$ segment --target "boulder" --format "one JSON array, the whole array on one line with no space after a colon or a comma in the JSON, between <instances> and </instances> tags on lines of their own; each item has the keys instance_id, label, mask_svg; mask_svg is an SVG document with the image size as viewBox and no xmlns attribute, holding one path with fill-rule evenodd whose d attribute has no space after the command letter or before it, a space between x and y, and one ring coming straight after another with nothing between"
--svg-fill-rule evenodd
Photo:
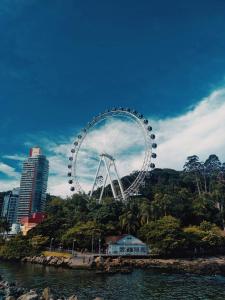
<instances>
[{"instance_id":1,"label":"boulder","mask_svg":"<svg viewBox=\"0 0 225 300\"><path fill-rule=\"evenodd\" d=\"M17 299L13 296L8 296L4 299L7 300L15 300Z\"/></svg>"},{"instance_id":2,"label":"boulder","mask_svg":"<svg viewBox=\"0 0 225 300\"><path fill-rule=\"evenodd\" d=\"M78 297L75 295L73 295L71 296L66 300L78 300Z\"/></svg>"},{"instance_id":3,"label":"boulder","mask_svg":"<svg viewBox=\"0 0 225 300\"><path fill-rule=\"evenodd\" d=\"M52 292L50 288L48 287L47 287L43 290L42 294L42 298L45 300L49 300L54 299L53 293Z\"/></svg>"},{"instance_id":4,"label":"boulder","mask_svg":"<svg viewBox=\"0 0 225 300\"><path fill-rule=\"evenodd\" d=\"M20 296L17 300L38 300L38 295L36 291L33 290L29 291L30 292L24 294Z\"/></svg>"}]
</instances>

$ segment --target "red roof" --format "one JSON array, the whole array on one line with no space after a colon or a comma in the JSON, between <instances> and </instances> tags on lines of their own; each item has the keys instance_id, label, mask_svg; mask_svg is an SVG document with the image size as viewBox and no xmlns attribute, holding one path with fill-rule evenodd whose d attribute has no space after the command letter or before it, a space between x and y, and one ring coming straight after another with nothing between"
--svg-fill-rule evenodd
<instances>
[{"instance_id":1,"label":"red roof","mask_svg":"<svg viewBox=\"0 0 225 300\"><path fill-rule=\"evenodd\" d=\"M113 244L117 242L126 236L128 236L128 234L124 234L122 235L114 236L110 236L106 237L106 240L105 240L108 245L110 243Z\"/></svg>"},{"instance_id":2,"label":"red roof","mask_svg":"<svg viewBox=\"0 0 225 300\"><path fill-rule=\"evenodd\" d=\"M33 213L31 217L22 217L20 221L21 224L30 223L38 224L42 222L46 217L46 214L45 213L37 212L38 213Z\"/></svg>"}]
</instances>

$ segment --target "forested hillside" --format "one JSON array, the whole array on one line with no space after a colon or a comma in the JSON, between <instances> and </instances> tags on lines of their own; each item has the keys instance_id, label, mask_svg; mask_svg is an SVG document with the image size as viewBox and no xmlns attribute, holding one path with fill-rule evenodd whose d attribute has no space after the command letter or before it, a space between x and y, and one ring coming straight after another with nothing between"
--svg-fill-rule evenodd
<instances>
[{"instance_id":1,"label":"forested hillside","mask_svg":"<svg viewBox=\"0 0 225 300\"><path fill-rule=\"evenodd\" d=\"M139 191L140 195L132 197L125 203L114 201L109 192L101 204L96 203L96 199L91 199L86 195L75 194L70 198L64 200L58 197L50 196L46 208L48 217L44 222L30 231L27 238L17 237L17 240L23 239L30 247L35 245L38 250L49 245L51 238L55 247L72 248L73 242L78 250L85 249L91 250L93 241L94 250L98 249L99 238L103 250L105 246L104 240L106 236L128 233L135 235L150 245L153 254L164 256L180 256L209 255L221 253L225 253L224 221L225 215L224 211L225 201L225 164L221 163L216 155L210 155L206 162L201 162L197 156L188 157L181 172L170 169L156 169L147 175L145 182ZM3 257L10 244L2 246ZM123 182L128 179L124 177Z\"/></svg>"}]
</instances>

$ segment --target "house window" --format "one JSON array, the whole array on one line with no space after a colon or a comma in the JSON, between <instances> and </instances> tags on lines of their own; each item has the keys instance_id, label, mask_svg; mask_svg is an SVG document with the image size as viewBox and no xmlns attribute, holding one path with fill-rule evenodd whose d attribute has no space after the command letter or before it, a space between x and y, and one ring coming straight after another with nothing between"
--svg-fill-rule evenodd
<instances>
[{"instance_id":1,"label":"house window","mask_svg":"<svg viewBox=\"0 0 225 300\"><path fill-rule=\"evenodd\" d=\"M133 248L127 248L127 252L129 253L133 252Z\"/></svg>"}]
</instances>

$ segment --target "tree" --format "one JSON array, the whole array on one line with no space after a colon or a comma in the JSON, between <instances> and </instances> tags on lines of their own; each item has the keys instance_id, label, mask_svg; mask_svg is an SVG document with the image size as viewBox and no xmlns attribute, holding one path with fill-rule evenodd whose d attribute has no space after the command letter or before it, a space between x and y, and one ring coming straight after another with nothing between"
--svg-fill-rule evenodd
<instances>
[{"instance_id":1,"label":"tree","mask_svg":"<svg viewBox=\"0 0 225 300\"><path fill-rule=\"evenodd\" d=\"M216 225L206 221L204 221L199 225L201 226L190 226L186 228L184 228L184 232L186 241L186 247L190 250L195 254L211 254L217 251L219 252L222 251L224 252L225 238L223 233L222 232Z\"/></svg>"},{"instance_id":2,"label":"tree","mask_svg":"<svg viewBox=\"0 0 225 300\"><path fill-rule=\"evenodd\" d=\"M4 236L5 236L5 232L7 235L10 230L10 226L6 218L2 217L1 219L0 217L0 233Z\"/></svg>"},{"instance_id":3,"label":"tree","mask_svg":"<svg viewBox=\"0 0 225 300\"><path fill-rule=\"evenodd\" d=\"M84 223L79 223L75 226L67 230L62 236L62 241L67 245L72 245L73 241L76 241L76 244L77 248L82 249L91 249L92 239L93 238L99 238L104 236L103 233L103 227L95 222L93 221L89 221Z\"/></svg>"},{"instance_id":4,"label":"tree","mask_svg":"<svg viewBox=\"0 0 225 300\"><path fill-rule=\"evenodd\" d=\"M150 219L152 216L152 209L150 201L147 199L140 199L142 200L139 204L139 210L138 217L140 221L140 223L141 225L148 224L150 220Z\"/></svg>"},{"instance_id":5,"label":"tree","mask_svg":"<svg viewBox=\"0 0 225 300\"><path fill-rule=\"evenodd\" d=\"M150 246L152 253L156 253L160 255L168 256L175 255L181 255L185 241L179 220L171 216L166 216L156 221L152 221L148 224L147 224L140 228L139 233L139 237L146 241Z\"/></svg>"},{"instance_id":6,"label":"tree","mask_svg":"<svg viewBox=\"0 0 225 300\"><path fill-rule=\"evenodd\" d=\"M217 178L220 172L221 172L221 168L222 166L220 161L217 155L213 154L208 157L209 158L205 161L204 166L205 172L208 179L208 189L209 193L211 191L213 187L212 188L213 181L217 181ZM207 189L206 187L206 191L207 193Z\"/></svg>"},{"instance_id":7,"label":"tree","mask_svg":"<svg viewBox=\"0 0 225 300\"><path fill-rule=\"evenodd\" d=\"M136 215L130 210L125 212L120 216L119 221L120 219L120 225L123 231L130 234L134 234L136 230L139 226L139 224L138 220L137 215Z\"/></svg>"},{"instance_id":8,"label":"tree","mask_svg":"<svg viewBox=\"0 0 225 300\"><path fill-rule=\"evenodd\" d=\"M119 220L120 225L123 232L131 234L135 234L135 233L139 227L140 226L138 218L139 208L138 210L138 205L135 200L130 200L127 204L122 214L120 215Z\"/></svg>"},{"instance_id":9,"label":"tree","mask_svg":"<svg viewBox=\"0 0 225 300\"><path fill-rule=\"evenodd\" d=\"M5 259L14 259L18 260L26 256L31 256L34 254L31 246L28 239L22 236L18 235L7 242L0 248L0 257L1 257Z\"/></svg>"},{"instance_id":10,"label":"tree","mask_svg":"<svg viewBox=\"0 0 225 300\"><path fill-rule=\"evenodd\" d=\"M199 196L201 193L201 182L199 176L201 174L202 166L201 161L200 163L199 158L197 155L187 156L187 160L184 166L184 172L190 173L194 176L198 192Z\"/></svg>"},{"instance_id":11,"label":"tree","mask_svg":"<svg viewBox=\"0 0 225 300\"><path fill-rule=\"evenodd\" d=\"M49 240L49 238L41 235L35 235L37 236L33 236L30 240L30 243L35 252L38 254L46 247Z\"/></svg>"}]
</instances>

